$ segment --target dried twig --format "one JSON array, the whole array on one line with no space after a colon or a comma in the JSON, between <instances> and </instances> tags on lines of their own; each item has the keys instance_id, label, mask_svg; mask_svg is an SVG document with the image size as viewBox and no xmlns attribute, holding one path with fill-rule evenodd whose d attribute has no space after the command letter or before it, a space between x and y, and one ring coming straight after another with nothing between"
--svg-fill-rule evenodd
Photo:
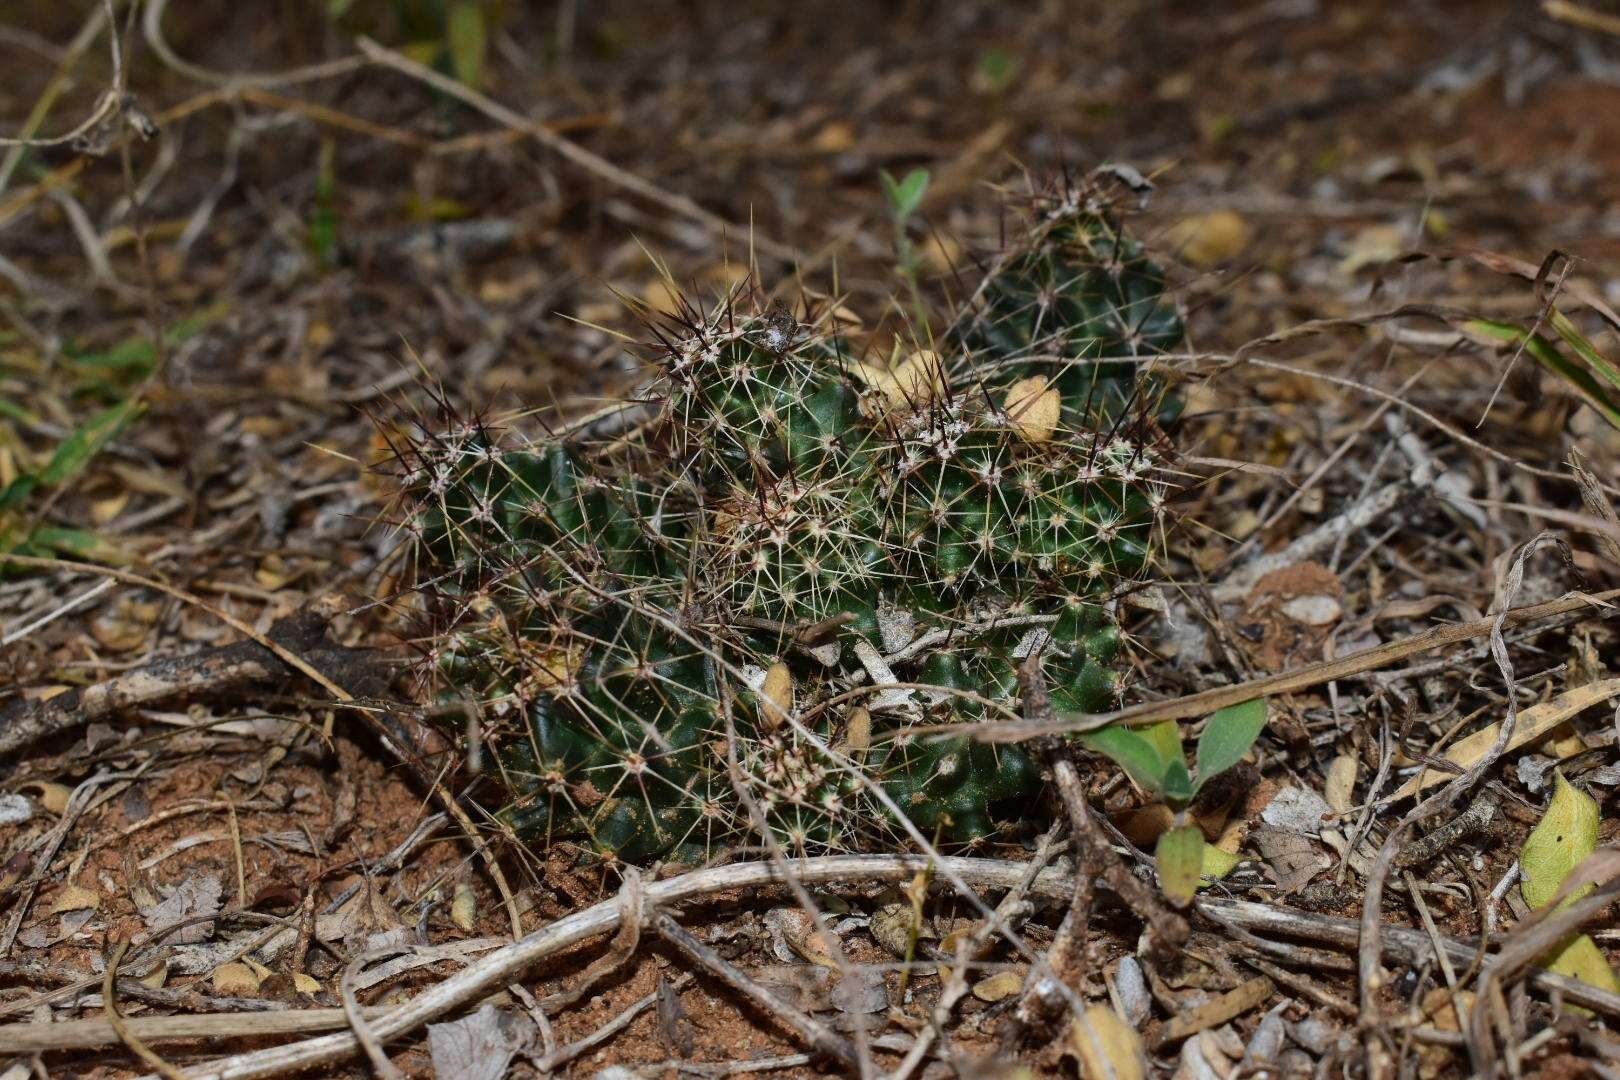
<instances>
[{"instance_id":1,"label":"dried twig","mask_svg":"<svg viewBox=\"0 0 1620 1080\"><path fill-rule=\"evenodd\" d=\"M126 938L117 945L107 960L102 983L102 1003L104 1019L119 1040L134 1054L168 1080L186 1080L181 1073L153 1051L130 1029L117 1007L117 970L130 943Z\"/></svg>"},{"instance_id":2,"label":"dried twig","mask_svg":"<svg viewBox=\"0 0 1620 1080\"><path fill-rule=\"evenodd\" d=\"M1200 718L1221 708L1261 697L1291 693L1374 670L1404 658L1446 646L1491 635L1500 620L1503 630L1579 610L1610 608L1610 602L1620 597L1620 588L1594 594L1574 593L1539 604L1508 610L1497 615L1462 623L1440 625L1407 638L1290 671L1164 701L1150 702L1111 712L1055 721L1000 721L910 729L916 734L968 734L987 742L1018 742L1045 735L1081 733L1117 723L1138 727L1169 719Z\"/></svg>"},{"instance_id":3,"label":"dried twig","mask_svg":"<svg viewBox=\"0 0 1620 1080\"><path fill-rule=\"evenodd\" d=\"M717 977L764 1011L776 1017L797 1033L816 1050L835 1058L846 1065L855 1066L860 1061L854 1048L824 1024L765 989L684 929L667 912L655 911L650 915L651 926L670 944L694 962Z\"/></svg>"}]
</instances>

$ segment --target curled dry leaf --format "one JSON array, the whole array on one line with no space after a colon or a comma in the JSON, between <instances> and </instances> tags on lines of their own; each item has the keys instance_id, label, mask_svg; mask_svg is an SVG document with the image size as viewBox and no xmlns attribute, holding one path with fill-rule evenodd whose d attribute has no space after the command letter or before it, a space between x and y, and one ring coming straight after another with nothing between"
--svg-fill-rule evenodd
<instances>
[{"instance_id":1,"label":"curled dry leaf","mask_svg":"<svg viewBox=\"0 0 1620 1080\"><path fill-rule=\"evenodd\" d=\"M1078 1060L1082 1080L1141 1080L1146 1074L1144 1049L1140 1037L1112 1008L1095 1004L1073 1020L1065 1036L1064 1049Z\"/></svg>"},{"instance_id":2,"label":"curled dry leaf","mask_svg":"<svg viewBox=\"0 0 1620 1080\"><path fill-rule=\"evenodd\" d=\"M1057 428L1061 414L1061 396L1044 375L1036 375L1018 381L1008 388L1004 404L1010 427L1025 443L1038 444L1049 442Z\"/></svg>"},{"instance_id":3,"label":"curled dry leaf","mask_svg":"<svg viewBox=\"0 0 1620 1080\"><path fill-rule=\"evenodd\" d=\"M870 712L863 707L858 707L850 713L846 729L843 747L846 753L859 759L871 746L872 724Z\"/></svg>"}]
</instances>

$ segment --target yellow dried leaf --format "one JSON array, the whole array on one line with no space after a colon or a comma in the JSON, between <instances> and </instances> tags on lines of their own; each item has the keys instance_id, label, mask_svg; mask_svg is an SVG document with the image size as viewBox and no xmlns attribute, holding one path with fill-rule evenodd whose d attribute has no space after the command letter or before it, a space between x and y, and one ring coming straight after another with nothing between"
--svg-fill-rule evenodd
<instances>
[{"instance_id":1,"label":"yellow dried leaf","mask_svg":"<svg viewBox=\"0 0 1620 1080\"><path fill-rule=\"evenodd\" d=\"M1347 813L1353 805L1353 794L1358 768L1358 761L1355 755L1350 753L1342 753L1333 759L1327 771L1324 793L1325 800L1332 809L1341 814Z\"/></svg>"},{"instance_id":2,"label":"yellow dried leaf","mask_svg":"<svg viewBox=\"0 0 1620 1080\"><path fill-rule=\"evenodd\" d=\"M161 606L155 603L144 603L125 598L92 619L89 626L90 635L104 648L113 652L126 652L136 649L143 643L161 611Z\"/></svg>"},{"instance_id":3,"label":"yellow dried leaf","mask_svg":"<svg viewBox=\"0 0 1620 1080\"><path fill-rule=\"evenodd\" d=\"M1061 414L1061 394L1043 375L1036 375L1018 381L1008 388L1003 406L1013 431L1025 442L1033 445L1050 441L1057 428Z\"/></svg>"},{"instance_id":4,"label":"yellow dried leaf","mask_svg":"<svg viewBox=\"0 0 1620 1080\"><path fill-rule=\"evenodd\" d=\"M972 986L972 994L981 1001L992 1003L1003 1000L1019 992L1023 983L1023 978L1017 971L1007 970L992 975Z\"/></svg>"},{"instance_id":5,"label":"yellow dried leaf","mask_svg":"<svg viewBox=\"0 0 1620 1080\"><path fill-rule=\"evenodd\" d=\"M454 888L451 909L452 923L464 932L472 932L476 924L476 896L470 884L466 882L458 882Z\"/></svg>"},{"instance_id":6,"label":"yellow dried leaf","mask_svg":"<svg viewBox=\"0 0 1620 1080\"><path fill-rule=\"evenodd\" d=\"M1178 252L1180 258L1193 267L1205 269L1234 258L1246 248L1251 239L1251 230L1245 218L1230 209L1183 218L1165 230L1164 245Z\"/></svg>"},{"instance_id":7,"label":"yellow dried leaf","mask_svg":"<svg viewBox=\"0 0 1620 1080\"><path fill-rule=\"evenodd\" d=\"M100 903L99 893L70 881L57 895L51 909L52 914L59 914L70 911L99 909Z\"/></svg>"},{"instance_id":8,"label":"yellow dried leaf","mask_svg":"<svg viewBox=\"0 0 1620 1080\"><path fill-rule=\"evenodd\" d=\"M767 730L774 730L787 721L794 708L794 685L790 671L783 662L778 661L767 671L758 693L761 722Z\"/></svg>"},{"instance_id":9,"label":"yellow dried leaf","mask_svg":"<svg viewBox=\"0 0 1620 1080\"><path fill-rule=\"evenodd\" d=\"M234 962L221 965L212 971L211 980L214 991L220 995L239 996L257 994L261 981L252 968L243 963Z\"/></svg>"},{"instance_id":10,"label":"yellow dried leaf","mask_svg":"<svg viewBox=\"0 0 1620 1080\"><path fill-rule=\"evenodd\" d=\"M322 989L321 983L313 977L303 972L295 972L292 976L294 988L298 993L309 994L319 993Z\"/></svg>"},{"instance_id":11,"label":"yellow dried leaf","mask_svg":"<svg viewBox=\"0 0 1620 1080\"><path fill-rule=\"evenodd\" d=\"M1611 678L1567 690L1551 700L1526 708L1519 713L1507 747L1511 751L1534 741L1587 708L1620 694L1620 678ZM1499 723L1494 723L1456 743L1443 754L1444 759L1464 769L1480 760L1495 742L1500 729ZM1450 780L1454 773L1427 767L1406 782L1392 797L1397 800Z\"/></svg>"},{"instance_id":12,"label":"yellow dried leaf","mask_svg":"<svg viewBox=\"0 0 1620 1080\"><path fill-rule=\"evenodd\" d=\"M35 799L41 807L59 817L65 810L71 794L71 789L64 785L52 782L36 781L21 785L23 791L36 791Z\"/></svg>"},{"instance_id":13,"label":"yellow dried leaf","mask_svg":"<svg viewBox=\"0 0 1620 1080\"><path fill-rule=\"evenodd\" d=\"M242 961L252 972L259 982L261 983L272 975L271 969L255 961L249 957L244 957Z\"/></svg>"},{"instance_id":14,"label":"yellow dried leaf","mask_svg":"<svg viewBox=\"0 0 1620 1080\"><path fill-rule=\"evenodd\" d=\"M168 971L167 962L158 964L151 972L139 979L140 983L150 989L161 989L166 983Z\"/></svg>"},{"instance_id":15,"label":"yellow dried leaf","mask_svg":"<svg viewBox=\"0 0 1620 1080\"><path fill-rule=\"evenodd\" d=\"M1065 1048L1079 1063L1082 1080L1142 1080L1146 1073L1144 1052L1140 1036L1116 1013L1109 1007L1094 1004L1072 1022L1065 1036Z\"/></svg>"}]
</instances>

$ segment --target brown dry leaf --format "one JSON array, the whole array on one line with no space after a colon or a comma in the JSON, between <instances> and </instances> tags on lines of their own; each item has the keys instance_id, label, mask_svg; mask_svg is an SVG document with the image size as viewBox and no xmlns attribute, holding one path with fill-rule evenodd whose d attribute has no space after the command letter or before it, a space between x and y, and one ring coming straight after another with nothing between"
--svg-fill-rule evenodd
<instances>
[{"instance_id":1,"label":"brown dry leaf","mask_svg":"<svg viewBox=\"0 0 1620 1080\"><path fill-rule=\"evenodd\" d=\"M1141 1080L1146 1074L1146 1060L1141 1038L1114 1010L1106 1006L1094 1005L1073 1020L1065 1035L1063 1048L1078 1060L1082 1080Z\"/></svg>"},{"instance_id":2,"label":"brown dry leaf","mask_svg":"<svg viewBox=\"0 0 1620 1080\"><path fill-rule=\"evenodd\" d=\"M260 978L252 968L240 961L221 965L212 971L211 980L214 991L218 994L226 996L244 996L256 994L260 986Z\"/></svg>"},{"instance_id":3,"label":"brown dry leaf","mask_svg":"<svg viewBox=\"0 0 1620 1080\"><path fill-rule=\"evenodd\" d=\"M855 129L848 121L834 120L825 124L813 137L811 144L814 149L823 153L843 153L854 147L856 140Z\"/></svg>"},{"instance_id":4,"label":"brown dry leaf","mask_svg":"<svg viewBox=\"0 0 1620 1080\"><path fill-rule=\"evenodd\" d=\"M1177 252L1182 260L1197 269L1206 269L1236 257L1249 245L1252 230L1243 216L1231 210L1222 210L1181 219L1165 230L1162 242L1166 248Z\"/></svg>"},{"instance_id":5,"label":"brown dry leaf","mask_svg":"<svg viewBox=\"0 0 1620 1080\"><path fill-rule=\"evenodd\" d=\"M767 730L776 730L792 715L795 698L794 684L790 671L783 662L778 661L767 671L758 694L760 705L760 719Z\"/></svg>"},{"instance_id":6,"label":"brown dry leaf","mask_svg":"<svg viewBox=\"0 0 1620 1080\"><path fill-rule=\"evenodd\" d=\"M60 914L65 912L83 910L98 910L100 905L100 897L98 893L74 882L68 882L57 895L50 910L52 914Z\"/></svg>"},{"instance_id":7,"label":"brown dry leaf","mask_svg":"<svg viewBox=\"0 0 1620 1080\"><path fill-rule=\"evenodd\" d=\"M1157 1040L1158 1046L1176 1042L1203 1031L1220 1026L1269 1000L1275 992L1275 986L1268 977L1258 976L1199 1006L1177 1014L1166 1023Z\"/></svg>"},{"instance_id":8,"label":"brown dry leaf","mask_svg":"<svg viewBox=\"0 0 1620 1080\"><path fill-rule=\"evenodd\" d=\"M1057 428L1061 413L1061 394L1052 386L1044 375L1035 375L1016 382L1008 388L1004 401L1004 407L1011 428L1024 442L1035 445L1050 441Z\"/></svg>"},{"instance_id":9,"label":"brown dry leaf","mask_svg":"<svg viewBox=\"0 0 1620 1080\"><path fill-rule=\"evenodd\" d=\"M887 903L878 908L872 916L868 928L875 941L896 957L904 958L913 948L914 940L937 938L937 932L926 922L918 919L916 910L910 902Z\"/></svg>"},{"instance_id":10,"label":"brown dry leaf","mask_svg":"<svg viewBox=\"0 0 1620 1080\"><path fill-rule=\"evenodd\" d=\"M1620 678L1612 678L1570 689L1548 701L1519 711L1507 748L1509 752L1535 741L1584 710L1620 694ZM1445 751L1443 759L1465 770L1479 761L1494 744L1501 729L1498 721L1460 740ZM1392 798L1398 800L1451 780L1454 774L1447 771L1425 768L1399 788Z\"/></svg>"},{"instance_id":11,"label":"brown dry leaf","mask_svg":"<svg viewBox=\"0 0 1620 1080\"><path fill-rule=\"evenodd\" d=\"M106 525L120 514L129 502L131 493L127 488L111 496L90 501L90 513L92 522L98 527Z\"/></svg>"},{"instance_id":12,"label":"brown dry leaf","mask_svg":"<svg viewBox=\"0 0 1620 1080\"><path fill-rule=\"evenodd\" d=\"M793 953L814 964L834 971L839 970L837 962L830 952L814 919L798 908L777 908L767 913L765 920L767 926L780 934L782 940Z\"/></svg>"},{"instance_id":13,"label":"brown dry leaf","mask_svg":"<svg viewBox=\"0 0 1620 1080\"><path fill-rule=\"evenodd\" d=\"M463 881L455 884L451 909L451 918L453 923L464 932L472 932L476 924L476 895L470 884Z\"/></svg>"},{"instance_id":14,"label":"brown dry leaf","mask_svg":"<svg viewBox=\"0 0 1620 1080\"><path fill-rule=\"evenodd\" d=\"M138 980L143 985L150 989L160 989L166 984L168 969L167 962L162 962L148 974Z\"/></svg>"},{"instance_id":15,"label":"brown dry leaf","mask_svg":"<svg viewBox=\"0 0 1620 1080\"><path fill-rule=\"evenodd\" d=\"M844 752L859 759L870 747L872 730L871 716L867 709L858 707L851 712L846 729L843 747Z\"/></svg>"}]
</instances>

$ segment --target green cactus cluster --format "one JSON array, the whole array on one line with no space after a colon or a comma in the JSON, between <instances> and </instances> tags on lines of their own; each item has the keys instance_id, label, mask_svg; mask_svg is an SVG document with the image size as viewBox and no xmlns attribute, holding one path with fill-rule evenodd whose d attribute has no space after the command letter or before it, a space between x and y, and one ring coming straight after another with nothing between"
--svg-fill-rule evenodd
<instances>
[{"instance_id":1,"label":"green cactus cluster","mask_svg":"<svg viewBox=\"0 0 1620 1080\"><path fill-rule=\"evenodd\" d=\"M1038 765L1022 747L906 733L905 728L991 718L1016 694L1015 670L1027 655L1040 656L1056 707L1096 713L1118 703L1121 633L1111 612L1114 593L1142 575L1164 507L1164 440L1142 398L1141 359L1180 341L1180 324L1158 271L1101 209L1077 205L1041 220L1014 251L998 261L940 350L896 348L889 364L862 362L825 316L763 308L745 289L661 324L653 351L661 388L650 421L611 440L549 438L514 446L475 424L419 434L401 453L408 520L445 623L433 637L431 672L442 697L474 704L503 801L500 817L524 841L567 840L620 860L696 859L757 838L760 821L790 851L854 848L894 825L892 803L928 838L968 843L988 836L1038 790ZM1047 369L1047 352L1081 364Z\"/></svg>"}]
</instances>

